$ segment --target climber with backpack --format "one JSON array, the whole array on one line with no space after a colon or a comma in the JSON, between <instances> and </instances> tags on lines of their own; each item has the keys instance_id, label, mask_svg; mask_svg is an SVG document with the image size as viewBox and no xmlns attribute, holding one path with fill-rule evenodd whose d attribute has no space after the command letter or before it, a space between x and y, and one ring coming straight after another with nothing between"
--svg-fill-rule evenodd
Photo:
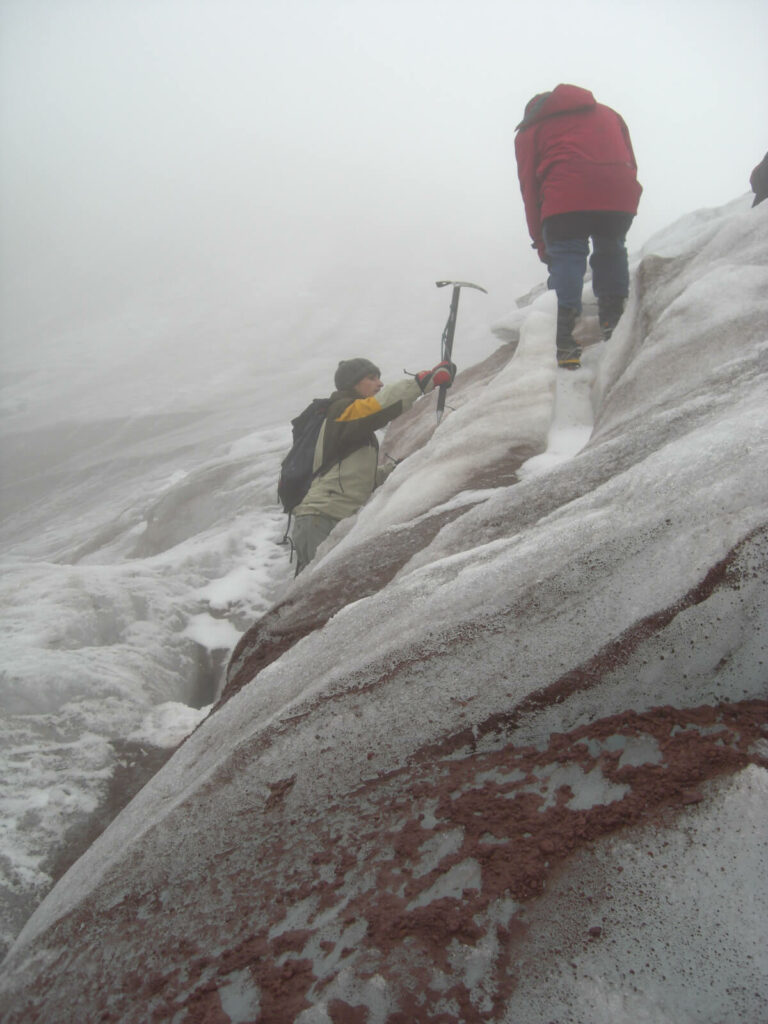
<instances>
[{"instance_id":1,"label":"climber with backpack","mask_svg":"<svg viewBox=\"0 0 768 1024\"><path fill-rule=\"evenodd\" d=\"M293 446L282 465L278 494L285 510L294 517L292 540L296 556L296 575L312 561L320 543L325 540L337 523L357 512L395 466L378 466L379 449L376 432L410 408L417 399L437 386L445 388L453 382L457 367L449 360L444 360L432 369L391 385L383 386L379 368L368 359L354 358L339 362L334 381L336 389L328 399L316 399L293 422ZM309 449L312 453L311 464L308 458Z\"/></svg>"}]
</instances>

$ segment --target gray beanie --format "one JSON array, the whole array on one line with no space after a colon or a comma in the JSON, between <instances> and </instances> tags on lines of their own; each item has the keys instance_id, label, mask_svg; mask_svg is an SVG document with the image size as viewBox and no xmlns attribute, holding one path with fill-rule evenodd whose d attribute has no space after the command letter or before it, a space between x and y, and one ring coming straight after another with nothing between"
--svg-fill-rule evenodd
<instances>
[{"instance_id":1,"label":"gray beanie","mask_svg":"<svg viewBox=\"0 0 768 1024\"><path fill-rule=\"evenodd\" d=\"M336 371L334 380L337 390L342 391L352 390L357 383L367 376L380 377L380 370L370 361L364 358L354 358L340 362Z\"/></svg>"}]
</instances>

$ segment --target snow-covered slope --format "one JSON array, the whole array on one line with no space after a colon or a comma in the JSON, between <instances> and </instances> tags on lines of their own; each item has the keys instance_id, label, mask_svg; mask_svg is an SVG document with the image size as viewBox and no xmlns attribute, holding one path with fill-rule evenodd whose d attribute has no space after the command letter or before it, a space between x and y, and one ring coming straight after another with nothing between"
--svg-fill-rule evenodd
<instances>
[{"instance_id":1,"label":"snow-covered slope","mask_svg":"<svg viewBox=\"0 0 768 1024\"><path fill-rule=\"evenodd\" d=\"M334 531L317 561L242 638L231 661L228 684L214 711L56 886L26 925L3 965L1 989L7 1021L54 1020L63 1005L72 1019L109 1021L510 1022L755 1021L768 1018L766 795L768 788L768 207L742 204L673 228L648 245L634 271L631 304L609 345L589 346L581 373L558 376L553 363L553 297L545 295L498 329L521 338L460 376L437 431L430 399L421 402L386 434L383 451L405 459L358 517Z\"/></svg>"},{"instance_id":2,"label":"snow-covered slope","mask_svg":"<svg viewBox=\"0 0 768 1024\"><path fill-rule=\"evenodd\" d=\"M404 258L378 279L350 253L351 268L316 260L317 273L297 290L295 278L276 291L266 279L244 282L228 264L188 296L189 281L172 260L167 275L178 274L183 296L156 294L130 275L122 282L137 301L111 306L107 296L122 289L105 272L102 318L89 306L62 321L42 300L33 307L41 328L19 333L3 319L0 364L0 959L55 881L204 716L220 692L227 656L243 631L270 606L293 576L286 547L279 546L286 523L274 500L280 461L290 441L290 417L328 384L339 358L367 352L379 360L388 378L435 363L450 298ZM487 295L463 299L458 336L463 363L476 362L498 346L487 330ZM248 277L254 270L246 260L238 272Z\"/></svg>"}]
</instances>

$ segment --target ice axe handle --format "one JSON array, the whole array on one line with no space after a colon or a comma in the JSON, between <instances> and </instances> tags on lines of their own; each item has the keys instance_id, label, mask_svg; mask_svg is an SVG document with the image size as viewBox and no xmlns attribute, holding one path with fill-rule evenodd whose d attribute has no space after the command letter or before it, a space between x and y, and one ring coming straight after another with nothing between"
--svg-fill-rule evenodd
<instances>
[{"instance_id":1,"label":"ice axe handle","mask_svg":"<svg viewBox=\"0 0 768 1024\"><path fill-rule=\"evenodd\" d=\"M443 333L441 347L441 361L451 361L460 292L461 287L470 287L488 294L485 288L469 282L453 281L436 281L437 288L453 285L449 316ZM447 389L448 385L440 385L439 390L436 410L437 420L439 424L444 411Z\"/></svg>"}]
</instances>

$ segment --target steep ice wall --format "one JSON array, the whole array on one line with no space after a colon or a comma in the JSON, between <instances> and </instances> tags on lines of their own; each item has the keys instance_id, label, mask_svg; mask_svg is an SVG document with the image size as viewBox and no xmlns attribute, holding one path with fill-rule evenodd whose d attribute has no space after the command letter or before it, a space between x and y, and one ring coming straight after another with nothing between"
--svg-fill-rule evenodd
<instances>
[{"instance_id":1,"label":"steep ice wall","mask_svg":"<svg viewBox=\"0 0 768 1024\"><path fill-rule=\"evenodd\" d=\"M456 383L451 410L435 433L426 401L386 437L385 450L408 457L358 517L333 533L319 560L241 640L220 705L55 888L27 925L2 968L7 1021L50 1020L64 1004L74 1019L395 1024L401 1021L752 1021L768 1017L766 789L768 785L768 334L768 210L740 208L648 247L634 273L632 301L610 345L590 348L581 376L558 380L553 362L551 297L543 296L522 319L518 350L505 349ZM595 428L582 452L545 459L562 388L591 387Z\"/></svg>"}]
</instances>

